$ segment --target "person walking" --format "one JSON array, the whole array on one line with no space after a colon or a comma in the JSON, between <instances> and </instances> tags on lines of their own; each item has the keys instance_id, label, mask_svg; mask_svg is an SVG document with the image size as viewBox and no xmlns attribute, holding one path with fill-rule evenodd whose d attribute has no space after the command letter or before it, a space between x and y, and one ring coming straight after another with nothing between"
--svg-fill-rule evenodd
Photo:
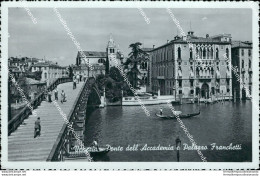
<instances>
[{"instance_id":1,"label":"person walking","mask_svg":"<svg viewBox=\"0 0 260 176\"><path fill-rule=\"evenodd\" d=\"M66 102L66 95L64 91L65 90L62 90L61 95L61 103Z\"/></svg>"},{"instance_id":2,"label":"person walking","mask_svg":"<svg viewBox=\"0 0 260 176\"><path fill-rule=\"evenodd\" d=\"M73 81L73 89L76 89L76 86L77 82L76 77Z\"/></svg>"},{"instance_id":3,"label":"person walking","mask_svg":"<svg viewBox=\"0 0 260 176\"><path fill-rule=\"evenodd\" d=\"M83 78L84 82L87 80L87 76L84 72L84 74Z\"/></svg>"},{"instance_id":4,"label":"person walking","mask_svg":"<svg viewBox=\"0 0 260 176\"><path fill-rule=\"evenodd\" d=\"M77 73L76 77L77 81L78 84L79 82L80 77L78 73Z\"/></svg>"},{"instance_id":5,"label":"person walking","mask_svg":"<svg viewBox=\"0 0 260 176\"><path fill-rule=\"evenodd\" d=\"M56 100L58 100L58 91L57 86L54 91L55 99Z\"/></svg>"},{"instance_id":6,"label":"person walking","mask_svg":"<svg viewBox=\"0 0 260 176\"><path fill-rule=\"evenodd\" d=\"M34 129L35 127L34 132L34 138L36 138L38 134L40 137L41 131L41 126L40 122L40 118L39 116L35 122L35 126Z\"/></svg>"},{"instance_id":7,"label":"person walking","mask_svg":"<svg viewBox=\"0 0 260 176\"><path fill-rule=\"evenodd\" d=\"M51 97L52 95L52 91L49 91L48 94L48 102L52 103L50 102L52 102Z\"/></svg>"}]
</instances>

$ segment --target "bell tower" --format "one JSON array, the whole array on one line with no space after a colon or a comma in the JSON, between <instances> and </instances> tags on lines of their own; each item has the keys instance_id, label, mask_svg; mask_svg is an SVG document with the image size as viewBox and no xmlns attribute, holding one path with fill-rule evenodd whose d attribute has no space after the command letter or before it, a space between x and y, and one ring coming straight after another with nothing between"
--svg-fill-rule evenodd
<instances>
[{"instance_id":1,"label":"bell tower","mask_svg":"<svg viewBox=\"0 0 260 176\"><path fill-rule=\"evenodd\" d=\"M116 66L117 62L120 63L118 62L117 53L117 48L112 36L112 34L110 34L110 38L108 42L107 48L107 52L109 67L109 69L114 66Z\"/></svg>"}]
</instances>

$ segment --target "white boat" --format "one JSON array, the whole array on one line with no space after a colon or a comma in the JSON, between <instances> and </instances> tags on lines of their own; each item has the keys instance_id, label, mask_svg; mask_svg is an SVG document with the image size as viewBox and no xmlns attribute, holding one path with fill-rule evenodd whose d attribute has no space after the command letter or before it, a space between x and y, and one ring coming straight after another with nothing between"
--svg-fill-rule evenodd
<instances>
[{"instance_id":1,"label":"white boat","mask_svg":"<svg viewBox=\"0 0 260 176\"><path fill-rule=\"evenodd\" d=\"M171 102L175 100L173 96L165 95L167 96L162 95L164 96L144 96L128 97L123 97L122 100L122 106L139 106L140 104L141 103L145 105L150 105L165 104L169 102Z\"/></svg>"}]
</instances>

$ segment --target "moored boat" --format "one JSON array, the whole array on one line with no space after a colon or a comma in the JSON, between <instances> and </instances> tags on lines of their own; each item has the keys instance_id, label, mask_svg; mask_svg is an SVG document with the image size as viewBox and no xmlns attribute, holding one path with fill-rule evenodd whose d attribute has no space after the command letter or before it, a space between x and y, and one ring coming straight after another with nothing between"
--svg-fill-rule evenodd
<instances>
[{"instance_id":1,"label":"moored boat","mask_svg":"<svg viewBox=\"0 0 260 176\"><path fill-rule=\"evenodd\" d=\"M184 114L177 115L179 114L170 116L168 115L161 115L156 113L155 115L160 118L165 119L176 119L177 117L182 118L188 118L199 115L200 114L200 110L198 113Z\"/></svg>"}]
</instances>

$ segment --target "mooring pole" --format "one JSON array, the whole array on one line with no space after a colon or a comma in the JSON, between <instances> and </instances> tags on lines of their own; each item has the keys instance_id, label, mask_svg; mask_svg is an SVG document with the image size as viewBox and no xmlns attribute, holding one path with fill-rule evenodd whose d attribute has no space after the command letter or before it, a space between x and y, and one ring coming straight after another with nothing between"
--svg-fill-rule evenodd
<instances>
[{"instance_id":1,"label":"mooring pole","mask_svg":"<svg viewBox=\"0 0 260 176\"><path fill-rule=\"evenodd\" d=\"M181 148L181 141L179 137L180 136L178 136L175 141L176 143L177 156L177 160L179 163L180 156L180 152L179 152Z\"/></svg>"}]
</instances>

